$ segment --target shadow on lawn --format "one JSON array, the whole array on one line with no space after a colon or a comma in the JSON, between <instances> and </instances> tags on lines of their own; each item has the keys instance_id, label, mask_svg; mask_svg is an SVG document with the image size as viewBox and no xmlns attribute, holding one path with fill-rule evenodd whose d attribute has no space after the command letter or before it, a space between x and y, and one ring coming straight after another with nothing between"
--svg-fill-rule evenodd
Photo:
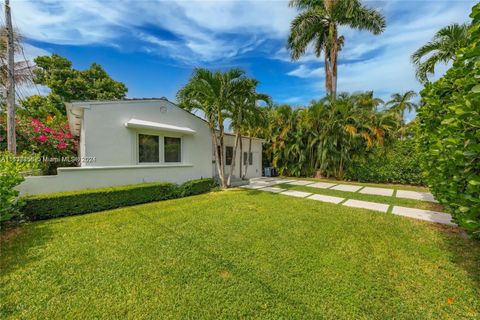
<instances>
[{"instance_id":1,"label":"shadow on lawn","mask_svg":"<svg viewBox=\"0 0 480 320\"><path fill-rule=\"evenodd\" d=\"M1 249L0 262L0 276L4 277L10 273L14 272L16 269L21 268L41 257L41 256L38 252L40 247L43 247L53 236L49 226L54 222L50 221L47 223L42 221L38 222L34 222L9 228L1 231L0 236L0 245Z\"/></svg>"},{"instance_id":2,"label":"shadow on lawn","mask_svg":"<svg viewBox=\"0 0 480 320\"><path fill-rule=\"evenodd\" d=\"M446 247L452 254L452 262L461 267L475 284L478 291L480 294L480 241L473 240L467 238L464 231L460 228L434 224L433 227L436 228Z\"/></svg>"}]
</instances>

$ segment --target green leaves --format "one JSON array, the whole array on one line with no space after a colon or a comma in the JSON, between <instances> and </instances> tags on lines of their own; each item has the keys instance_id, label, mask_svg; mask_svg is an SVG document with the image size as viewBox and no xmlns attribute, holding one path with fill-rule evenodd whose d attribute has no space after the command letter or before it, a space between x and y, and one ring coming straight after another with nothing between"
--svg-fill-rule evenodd
<instances>
[{"instance_id":1,"label":"green leaves","mask_svg":"<svg viewBox=\"0 0 480 320\"><path fill-rule=\"evenodd\" d=\"M479 21L478 17L480 4L476 4L472 14L474 21L470 29L470 36L471 41L458 51L452 68L447 71L446 75L435 82L427 84L421 93L424 104L419 110L417 117L419 123L417 136L416 140L420 154L421 165L426 174L426 178L434 195L453 215L456 222L474 237L480 239L480 115L478 107L480 103L480 84L479 86L480 70L476 63L480 57L478 28Z\"/></svg>"}]
</instances>

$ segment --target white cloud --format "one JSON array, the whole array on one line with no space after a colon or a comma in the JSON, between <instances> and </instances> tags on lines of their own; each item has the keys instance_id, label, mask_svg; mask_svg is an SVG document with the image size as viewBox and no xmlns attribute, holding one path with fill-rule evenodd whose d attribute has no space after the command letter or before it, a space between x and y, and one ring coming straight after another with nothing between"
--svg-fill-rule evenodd
<instances>
[{"instance_id":1,"label":"white cloud","mask_svg":"<svg viewBox=\"0 0 480 320\"><path fill-rule=\"evenodd\" d=\"M261 44L264 38L281 39L286 37L291 19L296 11L287 6L287 0L187 1L104 1L100 0L78 1L44 0L13 1L14 19L22 32L28 38L49 43L79 45L92 44L113 45L121 45L119 38L126 35L133 35L146 42L145 50L154 52L159 46L175 57L188 61L212 61L235 56L249 51ZM158 27L172 32L180 41L173 41L162 39L139 28L150 27ZM229 34L235 34L235 37L224 37Z\"/></svg>"},{"instance_id":2,"label":"white cloud","mask_svg":"<svg viewBox=\"0 0 480 320\"><path fill-rule=\"evenodd\" d=\"M365 32L358 32L346 29L342 31L346 38L345 48L340 52L340 63L338 69L338 91L346 91L351 92L358 91L373 90L386 99L391 93L409 90L420 90L421 86L415 78L414 68L410 61L410 55L418 48L430 40L436 31L446 25L454 22L461 23L469 20L467 9L473 1L453 2L431 2L423 3L419 2L391 1L384 8L387 21L391 20L385 32L378 36L371 35ZM317 60L316 64L309 61L303 63L287 74L301 78L318 79L319 73L323 73L323 67L319 67L321 60ZM313 89L318 92L323 92L324 88L318 81L312 82ZM441 65L437 68L436 78L446 71L446 66ZM404 17L397 16L400 11Z\"/></svg>"}]
</instances>

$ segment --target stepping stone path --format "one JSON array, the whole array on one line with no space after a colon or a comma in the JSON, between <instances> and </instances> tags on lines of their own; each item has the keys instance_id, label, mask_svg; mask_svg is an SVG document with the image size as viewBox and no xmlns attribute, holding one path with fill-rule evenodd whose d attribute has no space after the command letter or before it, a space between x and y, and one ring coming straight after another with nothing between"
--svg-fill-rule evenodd
<instances>
[{"instance_id":1,"label":"stepping stone path","mask_svg":"<svg viewBox=\"0 0 480 320\"><path fill-rule=\"evenodd\" d=\"M314 194L308 197L308 199L310 199L323 202L327 202L337 204L338 204L346 199L339 197L329 196L317 194Z\"/></svg>"},{"instance_id":2,"label":"stepping stone path","mask_svg":"<svg viewBox=\"0 0 480 320\"><path fill-rule=\"evenodd\" d=\"M393 195L394 191L393 189L383 188L369 187L365 187L359 191L359 193L366 194L376 195L391 196Z\"/></svg>"},{"instance_id":3,"label":"stepping stone path","mask_svg":"<svg viewBox=\"0 0 480 320\"><path fill-rule=\"evenodd\" d=\"M318 183L314 183L307 186L317 188L323 188L325 189L330 188L336 185L332 183L316 182Z\"/></svg>"},{"instance_id":4,"label":"stepping stone path","mask_svg":"<svg viewBox=\"0 0 480 320\"><path fill-rule=\"evenodd\" d=\"M312 193L298 191L292 190L288 190L280 193L283 195L285 195L297 197L304 198L308 196L312 195Z\"/></svg>"},{"instance_id":5,"label":"stepping stone path","mask_svg":"<svg viewBox=\"0 0 480 320\"><path fill-rule=\"evenodd\" d=\"M299 180L294 180L286 183L289 183L287 184L296 185L302 186L306 185L313 184L313 181Z\"/></svg>"},{"instance_id":6,"label":"stepping stone path","mask_svg":"<svg viewBox=\"0 0 480 320\"><path fill-rule=\"evenodd\" d=\"M362 188L362 186L350 185L342 184L340 184L330 188L331 189L341 191L355 192Z\"/></svg>"},{"instance_id":7,"label":"stepping stone path","mask_svg":"<svg viewBox=\"0 0 480 320\"><path fill-rule=\"evenodd\" d=\"M255 178L250 180L250 183L240 187L242 188L275 193L282 195L290 196L324 202L344 205L349 207L360 208L387 213L390 206L386 204L373 202L356 200L318 194L314 194L307 192L278 188L273 186L279 184L286 184L323 189L328 189L366 194L386 196L394 196L394 189L371 187L366 187L358 185L337 184L324 182L316 182L312 181L276 178ZM457 225L452 222L452 218L450 214L439 212L399 206L393 206L391 214L427 221L453 226ZM395 197L402 198L433 202L437 202L431 193L405 190L397 190Z\"/></svg>"},{"instance_id":8,"label":"stepping stone path","mask_svg":"<svg viewBox=\"0 0 480 320\"><path fill-rule=\"evenodd\" d=\"M388 211L389 205L379 203L364 201L350 199L343 203L344 206L359 208L367 209L376 211L385 212L385 213Z\"/></svg>"},{"instance_id":9,"label":"stepping stone path","mask_svg":"<svg viewBox=\"0 0 480 320\"><path fill-rule=\"evenodd\" d=\"M393 214L407 217L417 219L438 223L454 226L456 226L456 224L452 222L452 219L450 215L445 213L419 209L398 206L394 206L392 210Z\"/></svg>"},{"instance_id":10,"label":"stepping stone path","mask_svg":"<svg viewBox=\"0 0 480 320\"><path fill-rule=\"evenodd\" d=\"M404 198L418 200L433 202L437 202L434 198L432 194L424 192L411 191L403 190L397 190L396 198Z\"/></svg>"},{"instance_id":11,"label":"stepping stone path","mask_svg":"<svg viewBox=\"0 0 480 320\"><path fill-rule=\"evenodd\" d=\"M285 189L284 189L273 187L266 187L260 190L274 193L279 193L287 190Z\"/></svg>"}]
</instances>

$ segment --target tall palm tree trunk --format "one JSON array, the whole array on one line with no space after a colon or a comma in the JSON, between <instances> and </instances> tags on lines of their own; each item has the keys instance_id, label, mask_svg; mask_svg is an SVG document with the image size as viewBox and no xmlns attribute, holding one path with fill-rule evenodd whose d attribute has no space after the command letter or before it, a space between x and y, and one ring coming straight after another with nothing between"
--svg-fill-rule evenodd
<instances>
[{"instance_id":1,"label":"tall palm tree trunk","mask_svg":"<svg viewBox=\"0 0 480 320\"><path fill-rule=\"evenodd\" d=\"M217 133L215 129L211 127L211 132L212 142L214 146L215 163L216 165L218 176L219 174L220 183L223 189L226 185L225 183L224 170L221 169L224 168L223 163L223 157L222 152L223 148L221 146L220 148L220 152L218 152L219 150L219 143Z\"/></svg>"},{"instance_id":2,"label":"tall palm tree trunk","mask_svg":"<svg viewBox=\"0 0 480 320\"><path fill-rule=\"evenodd\" d=\"M235 137L235 141L233 150L232 163L231 161L230 172L227 181L227 187L230 187L231 183L231 178L234 172L236 163L236 159L237 149L240 136L238 131Z\"/></svg>"},{"instance_id":3,"label":"tall palm tree trunk","mask_svg":"<svg viewBox=\"0 0 480 320\"><path fill-rule=\"evenodd\" d=\"M249 137L249 142L247 158L245 169L245 172L243 178L246 178L249 164L250 157L252 145L252 139L253 138Z\"/></svg>"},{"instance_id":4,"label":"tall palm tree trunk","mask_svg":"<svg viewBox=\"0 0 480 320\"><path fill-rule=\"evenodd\" d=\"M240 134L239 148L240 152L239 162L239 176L242 180L243 178L242 170L243 168L243 138Z\"/></svg>"}]
</instances>

